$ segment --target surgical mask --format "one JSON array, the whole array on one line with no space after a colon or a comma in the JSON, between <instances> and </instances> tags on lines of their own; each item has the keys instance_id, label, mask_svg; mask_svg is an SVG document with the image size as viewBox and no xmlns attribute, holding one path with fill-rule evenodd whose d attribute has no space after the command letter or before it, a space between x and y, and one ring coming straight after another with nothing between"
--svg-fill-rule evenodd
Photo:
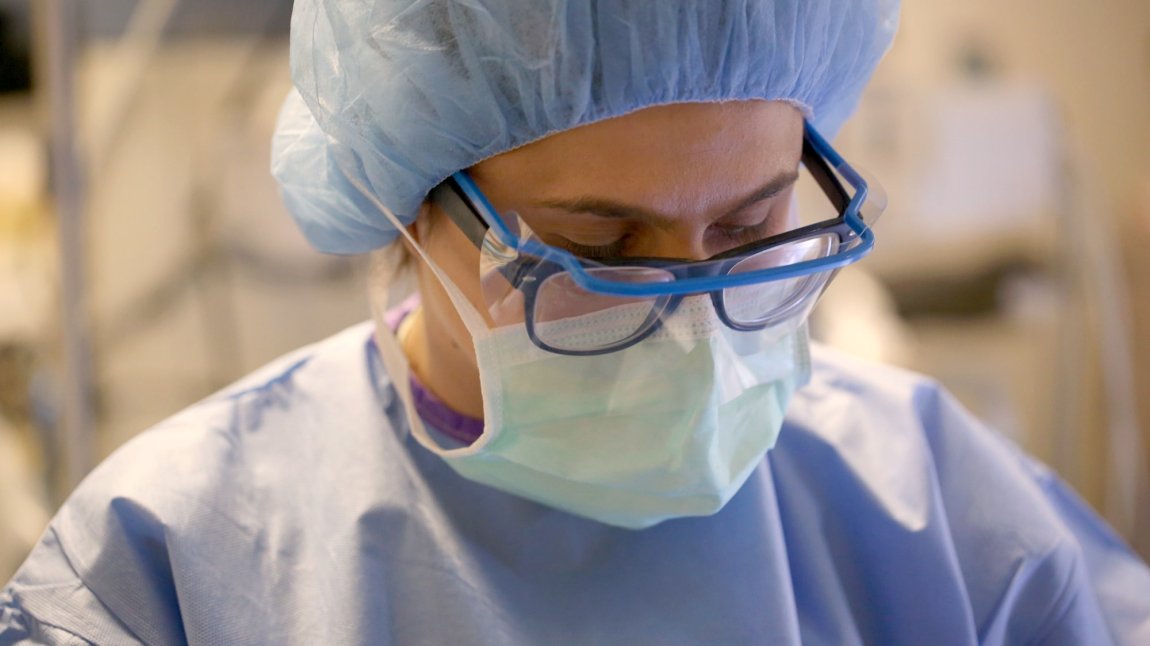
<instances>
[{"instance_id":1,"label":"surgical mask","mask_svg":"<svg viewBox=\"0 0 1150 646\"><path fill-rule=\"evenodd\" d=\"M606 354L573 356L551 353L534 345L522 324L489 328L468 300L413 239L408 239L443 285L472 336L481 381L485 429L472 445L446 449L430 435L416 412L410 390L409 367L396 338L386 326L377 326L377 340L385 366L408 412L413 435L422 446L440 456L462 477L562 510L617 526L640 530L671 518L710 515L720 510L739 489L776 441L791 394L808 380L810 370L805 312L768 329L743 333L723 326L707 298L691 296L668 318L657 333L628 348ZM611 333L611 326L620 324L618 314L609 310L570 321L570 334Z\"/></svg>"}]
</instances>

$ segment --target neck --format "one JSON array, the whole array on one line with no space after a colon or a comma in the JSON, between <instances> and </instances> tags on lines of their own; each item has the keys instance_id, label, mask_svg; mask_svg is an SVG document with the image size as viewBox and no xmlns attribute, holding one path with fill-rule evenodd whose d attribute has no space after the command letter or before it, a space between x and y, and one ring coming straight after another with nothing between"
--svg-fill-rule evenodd
<instances>
[{"instance_id":1,"label":"neck","mask_svg":"<svg viewBox=\"0 0 1150 646\"><path fill-rule=\"evenodd\" d=\"M483 418L483 408L479 377L470 337L454 309L448 305L448 311L437 311L436 305L445 302L438 299L424 299L423 304L411 313L411 322L399 341L413 372L423 386L454 411L470 417Z\"/></svg>"}]
</instances>

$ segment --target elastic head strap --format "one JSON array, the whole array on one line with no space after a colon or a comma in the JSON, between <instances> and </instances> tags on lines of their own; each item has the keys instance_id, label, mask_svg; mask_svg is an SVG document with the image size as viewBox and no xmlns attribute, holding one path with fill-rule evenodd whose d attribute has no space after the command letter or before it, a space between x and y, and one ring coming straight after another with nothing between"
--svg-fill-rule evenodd
<instances>
[{"instance_id":1,"label":"elastic head strap","mask_svg":"<svg viewBox=\"0 0 1150 646\"><path fill-rule=\"evenodd\" d=\"M373 205L384 215L416 252L424 264L429 268L445 290L456 308L469 332L474 337L479 333L488 329L484 319L443 270L430 256L392 211L377 198L373 192L363 185L356 173L345 173L348 179L361 194L367 196Z\"/></svg>"}]
</instances>

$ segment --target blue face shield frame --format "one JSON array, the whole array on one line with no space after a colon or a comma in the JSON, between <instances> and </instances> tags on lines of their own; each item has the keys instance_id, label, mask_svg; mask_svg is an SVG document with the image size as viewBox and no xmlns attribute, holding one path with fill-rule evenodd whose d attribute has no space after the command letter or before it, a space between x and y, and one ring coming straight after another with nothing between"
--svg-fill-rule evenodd
<instances>
[{"instance_id":1,"label":"blue face shield frame","mask_svg":"<svg viewBox=\"0 0 1150 646\"><path fill-rule=\"evenodd\" d=\"M526 329L537 346L560 354L591 355L615 351L639 342L659 327L659 321L672 314L687 295L708 294L722 322L733 330L756 331L807 310L839 268L857 262L874 248L874 235L871 228L885 207L885 197L877 184L867 181L830 146L809 123L805 123L802 162L839 216L740 246L704 260L626 257L590 260L546 244L535 238L518 235L504 218L500 216L466 172L458 172L433 190L430 197L480 249L497 245L508 260L498 268L505 279L523 295ZM624 299L651 299L649 313L630 335L594 348L571 348L551 343L538 332L536 309L540 289L553 275L562 274L581 290ZM737 288L789 280L787 297L773 308L769 316L750 318L739 316L723 294L737 293ZM828 255L778 266L748 269L746 260L813 241L827 241ZM611 280L602 276L621 274L610 268L658 270L660 278L654 281Z\"/></svg>"}]
</instances>

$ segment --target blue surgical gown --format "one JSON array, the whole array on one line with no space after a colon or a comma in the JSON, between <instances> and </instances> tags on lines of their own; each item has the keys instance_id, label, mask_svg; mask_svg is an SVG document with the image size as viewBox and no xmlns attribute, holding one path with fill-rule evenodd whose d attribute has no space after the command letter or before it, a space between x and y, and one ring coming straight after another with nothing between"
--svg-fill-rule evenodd
<instances>
[{"instance_id":1,"label":"blue surgical gown","mask_svg":"<svg viewBox=\"0 0 1150 646\"><path fill-rule=\"evenodd\" d=\"M934 384L925 379L815 349L813 381L794 399L778 444L728 506L714 516L673 520L644 531L617 529L551 509L463 479L414 441L365 323L286 357L132 440L100 466L74 493L0 597L0 643L195 644L1106 644L1150 644L1150 572L1092 512L1048 470L981 426Z\"/></svg>"}]
</instances>

